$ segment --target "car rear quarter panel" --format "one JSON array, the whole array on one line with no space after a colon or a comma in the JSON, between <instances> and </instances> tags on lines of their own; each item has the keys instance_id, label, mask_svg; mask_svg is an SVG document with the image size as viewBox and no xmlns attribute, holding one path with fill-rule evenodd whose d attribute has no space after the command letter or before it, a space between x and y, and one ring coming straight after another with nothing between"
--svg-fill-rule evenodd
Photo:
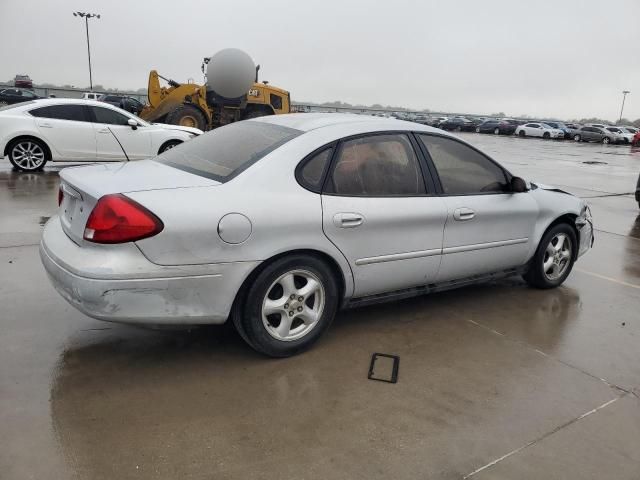
<instances>
[{"instance_id":1,"label":"car rear quarter panel","mask_svg":"<svg viewBox=\"0 0 640 480\"><path fill-rule=\"evenodd\" d=\"M7 145L14 139L23 136L28 136L36 138L47 144L52 154L53 160L60 156L52 145L48 144L36 127L35 118L27 114L18 113L14 115L0 115L0 156L4 156Z\"/></svg>"}]
</instances>

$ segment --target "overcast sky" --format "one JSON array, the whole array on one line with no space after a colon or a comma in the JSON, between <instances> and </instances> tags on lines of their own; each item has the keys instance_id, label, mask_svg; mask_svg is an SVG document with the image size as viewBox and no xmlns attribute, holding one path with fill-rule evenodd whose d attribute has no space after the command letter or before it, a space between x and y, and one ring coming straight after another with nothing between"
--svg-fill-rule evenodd
<instances>
[{"instance_id":1,"label":"overcast sky","mask_svg":"<svg viewBox=\"0 0 640 480\"><path fill-rule=\"evenodd\" d=\"M227 47L242 48L261 66L261 78L290 91L293 99L318 102L340 100L352 103L395 105L436 110L487 114L502 111L512 116L523 115L566 118L597 116L617 120L623 89L629 90L624 117L640 119L640 0L528 0L387 1L325 0L215 1L123 0L0 0L0 81L6 81L18 73L28 73L35 82L88 86L88 75L84 21L71 15L74 9L99 13L103 18L90 21L94 84L125 89L145 88L150 68L181 82L191 77L201 82L201 59Z\"/></svg>"}]
</instances>

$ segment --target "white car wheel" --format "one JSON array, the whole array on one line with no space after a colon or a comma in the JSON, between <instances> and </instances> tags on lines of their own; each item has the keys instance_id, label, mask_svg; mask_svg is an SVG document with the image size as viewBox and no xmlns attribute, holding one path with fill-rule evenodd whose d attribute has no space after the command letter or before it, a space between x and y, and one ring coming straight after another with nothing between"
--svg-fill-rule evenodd
<instances>
[{"instance_id":1,"label":"white car wheel","mask_svg":"<svg viewBox=\"0 0 640 480\"><path fill-rule=\"evenodd\" d=\"M13 166L24 171L34 171L42 169L48 160L45 146L40 141L33 139L24 139L14 142L9 148L9 159Z\"/></svg>"}]
</instances>

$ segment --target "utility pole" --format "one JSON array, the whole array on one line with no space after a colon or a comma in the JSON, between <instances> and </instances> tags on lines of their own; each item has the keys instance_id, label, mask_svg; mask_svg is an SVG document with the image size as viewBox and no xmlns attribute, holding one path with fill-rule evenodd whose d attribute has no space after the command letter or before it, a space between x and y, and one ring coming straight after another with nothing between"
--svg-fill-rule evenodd
<instances>
[{"instance_id":1,"label":"utility pole","mask_svg":"<svg viewBox=\"0 0 640 480\"><path fill-rule=\"evenodd\" d=\"M83 12L73 12L73 16L84 18L85 22L86 32L87 47L88 57L89 73L90 83L90 91L93 91L92 76L91 60L90 47L90 40L89 35L88 20L91 18L95 18L100 19L100 14L91 13Z\"/></svg>"},{"instance_id":2,"label":"utility pole","mask_svg":"<svg viewBox=\"0 0 640 480\"><path fill-rule=\"evenodd\" d=\"M623 112L626 96L627 94L631 93L631 92L627 90L623 90L622 92L623 96L622 104L620 113L619 122L620 122L622 118Z\"/></svg>"}]
</instances>

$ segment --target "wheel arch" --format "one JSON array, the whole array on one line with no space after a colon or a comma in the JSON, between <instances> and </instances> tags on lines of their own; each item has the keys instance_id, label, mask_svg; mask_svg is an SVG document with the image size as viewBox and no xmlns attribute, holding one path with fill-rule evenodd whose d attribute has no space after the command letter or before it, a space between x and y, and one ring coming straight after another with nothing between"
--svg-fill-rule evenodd
<instances>
[{"instance_id":1,"label":"wheel arch","mask_svg":"<svg viewBox=\"0 0 640 480\"><path fill-rule=\"evenodd\" d=\"M231 308L231 312L235 312L237 306L243 299L248 289L257 276L269 265L282 258L293 255L305 255L312 256L319 259L327 264L331 270L337 283L339 295L338 302L339 308L343 305L347 293L349 280L340 266L338 261L329 254L320 250L312 249L294 249L279 253L263 261L252 270L247 276L238 290L235 297Z\"/></svg>"},{"instance_id":2,"label":"wheel arch","mask_svg":"<svg viewBox=\"0 0 640 480\"><path fill-rule=\"evenodd\" d=\"M169 144L171 143L175 143L177 145L184 143L184 140L177 138L172 138L165 140L158 148L157 154L160 155L162 152L164 147Z\"/></svg>"},{"instance_id":3,"label":"wheel arch","mask_svg":"<svg viewBox=\"0 0 640 480\"><path fill-rule=\"evenodd\" d=\"M52 155L53 152L47 141L40 137L36 135L30 134L19 134L7 142L4 148L3 154L4 158L8 156L10 148L14 143L20 140L35 140L43 144L46 150L47 160L52 160L53 156Z\"/></svg>"},{"instance_id":4,"label":"wheel arch","mask_svg":"<svg viewBox=\"0 0 640 480\"><path fill-rule=\"evenodd\" d=\"M575 223L578 216L574 213L569 212L561 215L554 219L542 232L539 238L537 243L539 244L540 240L544 237L549 230L557 225L562 224L568 224L572 229L576 237L577 242L580 243L580 235ZM578 252L579 248L574 248L573 254L574 258L574 262L578 257ZM576 247L580 247L577 244ZM536 247L537 250L537 244Z\"/></svg>"}]
</instances>

